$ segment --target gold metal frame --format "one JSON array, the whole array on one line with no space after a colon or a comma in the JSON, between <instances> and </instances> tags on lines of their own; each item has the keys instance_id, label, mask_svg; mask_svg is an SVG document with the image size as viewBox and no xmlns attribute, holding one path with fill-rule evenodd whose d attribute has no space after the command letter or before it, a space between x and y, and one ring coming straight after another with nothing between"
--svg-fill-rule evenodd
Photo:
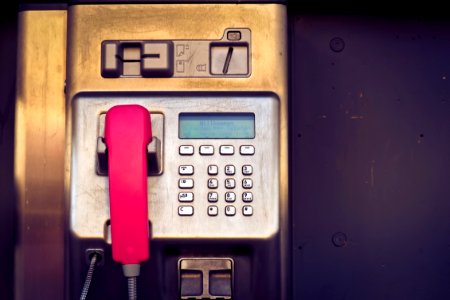
<instances>
[{"instance_id":1,"label":"gold metal frame","mask_svg":"<svg viewBox=\"0 0 450 300\"><path fill-rule=\"evenodd\" d=\"M64 83L66 72L66 37L67 11L24 11L19 14L19 24L15 143L15 181L18 198L18 239L16 248L15 295L16 299L63 299L64 255L64 162L65 140L65 106Z\"/></svg>"}]
</instances>

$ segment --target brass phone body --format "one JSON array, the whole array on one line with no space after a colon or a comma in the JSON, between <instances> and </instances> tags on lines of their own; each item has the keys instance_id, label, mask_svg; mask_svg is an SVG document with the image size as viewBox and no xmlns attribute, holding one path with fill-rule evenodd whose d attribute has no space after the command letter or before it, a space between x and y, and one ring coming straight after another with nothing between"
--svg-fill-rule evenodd
<instances>
[{"instance_id":1,"label":"brass phone body","mask_svg":"<svg viewBox=\"0 0 450 300\"><path fill-rule=\"evenodd\" d=\"M16 177L20 206L20 226L21 234L17 255L18 266L16 291L19 299L30 299L40 295L44 298L76 298L85 268L84 251L86 247L105 247L103 237L83 238L70 233L69 219L73 125L73 100L85 93L144 93L149 96L156 95L192 93L248 94L265 92L279 99L278 117L278 173L278 187L279 199L277 224L270 233L252 237L228 238L216 241L209 238L184 237L159 238L153 241L153 257L142 276L158 280L152 288L161 290L148 293L157 299L168 299L178 292L164 294L164 290L177 288L170 285L179 270L170 271L166 266L177 266L178 260L184 256L197 257L212 255L225 257L234 256L237 277L240 263L248 271L264 274L261 282L255 276L242 285L241 297L236 293L236 299L257 297L261 298L288 299L288 208L287 75L287 15L285 6L276 4L212 4L112 5L74 5L62 11L25 11L20 14L21 42L19 53L16 160ZM212 78L102 78L101 73L101 42L107 40L220 40L226 28L249 28L251 32L251 75L243 78L216 77ZM46 243L37 247L46 260L32 260L36 268L33 274L23 266L34 258L38 236L46 236ZM117 279L100 271L97 280L101 288L110 286ZM63 224L64 217L70 242L66 246L66 265L62 264L64 251ZM67 285L66 294L62 293L65 280ZM106 256L111 254L107 247Z\"/></svg>"}]
</instances>

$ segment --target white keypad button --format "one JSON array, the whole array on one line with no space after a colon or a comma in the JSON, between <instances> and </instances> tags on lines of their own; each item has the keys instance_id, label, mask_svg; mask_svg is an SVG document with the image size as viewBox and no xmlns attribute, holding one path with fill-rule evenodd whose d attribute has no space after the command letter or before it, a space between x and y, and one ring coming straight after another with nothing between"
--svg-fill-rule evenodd
<instances>
[{"instance_id":1,"label":"white keypad button","mask_svg":"<svg viewBox=\"0 0 450 300\"><path fill-rule=\"evenodd\" d=\"M231 145L223 145L221 146L220 147L220 151L219 151L221 155L233 155L234 153L234 147Z\"/></svg>"},{"instance_id":2,"label":"white keypad button","mask_svg":"<svg viewBox=\"0 0 450 300\"><path fill-rule=\"evenodd\" d=\"M234 192L229 192L225 193L225 201L228 202L234 202L236 200L236 196Z\"/></svg>"},{"instance_id":3,"label":"white keypad button","mask_svg":"<svg viewBox=\"0 0 450 300\"><path fill-rule=\"evenodd\" d=\"M179 192L178 200L181 202L192 202L194 198L194 196L192 192L181 192L180 194Z\"/></svg>"},{"instance_id":4,"label":"white keypad button","mask_svg":"<svg viewBox=\"0 0 450 300\"><path fill-rule=\"evenodd\" d=\"M208 174L211 175L217 175L218 173L218 166L216 165L209 165L208 168Z\"/></svg>"},{"instance_id":5,"label":"white keypad button","mask_svg":"<svg viewBox=\"0 0 450 300\"><path fill-rule=\"evenodd\" d=\"M234 175L235 173L235 166L233 165L226 165L225 168L225 174L228 175Z\"/></svg>"},{"instance_id":6,"label":"white keypad button","mask_svg":"<svg viewBox=\"0 0 450 300\"><path fill-rule=\"evenodd\" d=\"M217 216L218 214L218 207L214 205L210 205L212 206L208 206L208 215L211 216Z\"/></svg>"},{"instance_id":7,"label":"white keypad button","mask_svg":"<svg viewBox=\"0 0 450 300\"><path fill-rule=\"evenodd\" d=\"M210 188L214 189L218 187L218 180L214 178L210 178L209 180L208 178L208 184L207 182L208 188Z\"/></svg>"},{"instance_id":8,"label":"white keypad button","mask_svg":"<svg viewBox=\"0 0 450 300\"><path fill-rule=\"evenodd\" d=\"M244 216L249 216L253 215L253 207L248 205L244 205L246 206L243 206L242 211Z\"/></svg>"},{"instance_id":9,"label":"white keypad button","mask_svg":"<svg viewBox=\"0 0 450 300\"><path fill-rule=\"evenodd\" d=\"M230 205L229 205L225 207L225 214L228 216L234 216L236 213L236 208L234 206Z\"/></svg>"},{"instance_id":10,"label":"white keypad button","mask_svg":"<svg viewBox=\"0 0 450 300\"><path fill-rule=\"evenodd\" d=\"M243 155L254 155L255 151L255 148L253 146L249 145L242 145L244 146L240 146L240 154Z\"/></svg>"},{"instance_id":11,"label":"white keypad button","mask_svg":"<svg viewBox=\"0 0 450 300\"><path fill-rule=\"evenodd\" d=\"M200 147L199 151L201 155L213 155L214 153L214 147L210 145L204 145L200 146Z\"/></svg>"},{"instance_id":12,"label":"white keypad button","mask_svg":"<svg viewBox=\"0 0 450 300\"><path fill-rule=\"evenodd\" d=\"M194 184L194 183L193 179L179 179L179 188L185 189L186 188L193 188Z\"/></svg>"},{"instance_id":13,"label":"white keypad button","mask_svg":"<svg viewBox=\"0 0 450 300\"><path fill-rule=\"evenodd\" d=\"M178 214L181 216L192 216L194 212L194 208L192 206L188 206L184 205L178 207Z\"/></svg>"},{"instance_id":14,"label":"white keypad button","mask_svg":"<svg viewBox=\"0 0 450 300\"><path fill-rule=\"evenodd\" d=\"M179 154L182 155L193 155L194 153L194 147L191 145L183 145L179 147Z\"/></svg>"},{"instance_id":15,"label":"white keypad button","mask_svg":"<svg viewBox=\"0 0 450 300\"><path fill-rule=\"evenodd\" d=\"M250 192L244 192L242 195L242 200L245 202L252 202L253 200L253 194Z\"/></svg>"},{"instance_id":16,"label":"white keypad button","mask_svg":"<svg viewBox=\"0 0 450 300\"><path fill-rule=\"evenodd\" d=\"M253 187L253 184L252 179L246 178L242 180L242 187L246 189L249 189Z\"/></svg>"},{"instance_id":17,"label":"white keypad button","mask_svg":"<svg viewBox=\"0 0 450 300\"><path fill-rule=\"evenodd\" d=\"M244 165L242 168L242 174L245 175L252 175L253 171L253 167L250 165Z\"/></svg>"},{"instance_id":18,"label":"white keypad button","mask_svg":"<svg viewBox=\"0 0 450 300\"><path fill-rule=\"evenodd\" d=\"M183 165L179 166L179 174L182 175L192 175L194 172L194 167L191 165Z\"/></svg>"},{"instance_id":19,"label":"white keypad button","mask_svg":"<svg viewBox=\"0 0 450 300\"><path fill-rule=\"evenodd\" d=\"M229 178L225 179L225 186L227 189L231 189L235 188L236 184L235 181L236 180L232 178Z\"/></svg>"},{"instance_id":20,"label":"white keypad button","mask_svg":"<svg viewBox=\"0 0 450 300\"><path fill-rule=\"evenodd\" d=\"M209 192L208 195L208 201L211 202L217 202L218 200L218 193L216 192Z\"/></svg>"}]
</instances>

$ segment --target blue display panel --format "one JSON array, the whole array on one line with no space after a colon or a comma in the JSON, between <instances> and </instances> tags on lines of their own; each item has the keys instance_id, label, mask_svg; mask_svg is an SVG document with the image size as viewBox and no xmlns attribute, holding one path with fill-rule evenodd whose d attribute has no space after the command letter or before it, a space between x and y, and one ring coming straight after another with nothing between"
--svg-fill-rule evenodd
<instances>
[{"instance_id":1,"label":"blue display panel","mask_svg":"<svg viewBox=\"0 0 450 300\"><path fill-rule=\"evenodd\" d=\"M179 138L184 139L253 139L255 136L255 115L252 113L181 113L179 116Z\"/></svg>"}]
</instances>

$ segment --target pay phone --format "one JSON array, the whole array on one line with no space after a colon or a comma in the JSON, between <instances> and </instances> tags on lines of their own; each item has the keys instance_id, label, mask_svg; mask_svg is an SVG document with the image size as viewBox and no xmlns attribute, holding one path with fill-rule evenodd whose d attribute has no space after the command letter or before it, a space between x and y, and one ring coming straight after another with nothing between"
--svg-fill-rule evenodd
<instances>
[{"instance_id":1,"label":"pay phone","mask_svg":"<svg viewBox=\"0 0 450 300\"><path fill-rule=\"evenodd\" d=\"M287 299L288 266L287 88L286 7L280 4L89 4L77 3L67 8L66 98L66 182L64 278L66 299L78 299L93 256L95 269L86 299L126 299L128 291L124 276L137 279L137 288L131 292L141 299Z\"/></svg>"}]
</instances>

